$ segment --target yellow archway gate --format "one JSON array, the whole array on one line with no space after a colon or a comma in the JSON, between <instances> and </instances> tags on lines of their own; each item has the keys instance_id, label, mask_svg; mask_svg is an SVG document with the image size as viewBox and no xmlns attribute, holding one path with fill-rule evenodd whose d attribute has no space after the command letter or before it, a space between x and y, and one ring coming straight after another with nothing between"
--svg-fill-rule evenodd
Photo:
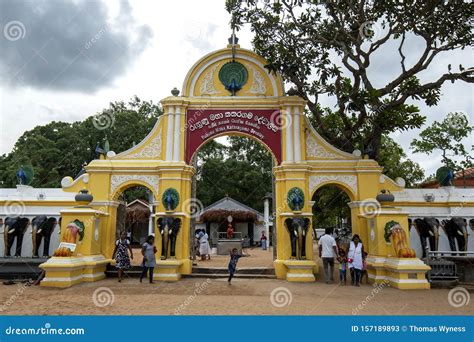
<instances>
[{"instance_id":1,"label":"yellow archway gate","mask_svg":"<svg viewBox=\"0 0 474 342\"><path fill-rule=\"evenodd\" d=\"M161 101L164 113L144 140L129 150L116 155L94 160L85 168L87 172L75 180L64 178L62 186L65 191L79 192L85 188L94 197L91 203L73 208L62 214L62 241L74 245L71 255L54 257L41 266L47 271L43 286L67 286L84 281L93 281L103 278L103 270L110 259L114 248L117 196L130 185L144 185L152 191L155 199L157 260L156 275L158 280L179 280L181 275L193 272L190 257L190 225L193 208L191 185L195 170L191 161L194 154L206 141L220 135L236 134L250 137L264 144L272 153L277 163L273 170L275 177L275 218L277 242L277 258L274 262L277 278L292 281L314 281L318 268L313 257L311 228L312 212L312 196L319 187L329 184L338 185L347 192L351 200L352 232L360 235L369 254L370 278L374 281L387 281L400 288L428 288L424 275L427 267L417 258L402 258L398 239L390 239L391 222L400 223L402 237L408 233L407 214L399 209L381 204L375 199L383 189L392 192L401 191L402 187L382 174L382 169L375 161L344 152L327 143L314 129L304 115L305 102L301 97L285 95L281 77L265 69L266 61L261 57L236 45L230 45L225 49L216 51L201 58L188 72L180 95L178 91ZM82 221L85 233L81 241L67 241L68 225L75 220ZM162 237L167 239L165 254L162 250Z\"/></svg>"}]
</instances>

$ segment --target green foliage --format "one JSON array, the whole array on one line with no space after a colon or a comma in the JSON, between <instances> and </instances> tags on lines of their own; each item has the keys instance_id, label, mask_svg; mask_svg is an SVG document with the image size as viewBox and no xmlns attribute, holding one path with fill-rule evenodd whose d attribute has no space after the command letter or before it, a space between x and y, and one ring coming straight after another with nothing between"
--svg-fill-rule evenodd
<instances>
[{"instance_id":1,"label":"green foliage","mask_svg":"<svg viewBox=\"0 0 474 342\"><path fill-rule=\"evenodd\" d=\"M197 197L205 207L219 200L225 196L229 196L259 211L263 211L263 198L267 192L272 192L272 158L269 152L260 144L248 138L236 137L228 137L228 146L212 140L201 148L198 153L197 180Z\"/></svg>"},{"instance_id":2,"label":"green foliage","mask_svg":"<svg viewBox=\"0 0 474 342\"><path fill-rule=\"evenodd\" d=\"M337 186L327 185L329 186L324 186L317 190L313 197L314 204L313 207L313 220L314 224L317 228L336 227L341 227L341 218L347 219L350 225L350 209L348 205L350 199L346 192Z\"/></svg>"},{"instance_id":3,"label":"green foliage","mask_svg":"<svg viewBox=\"0 0 474 342\"><path fill-rule=\"evenodd\" d=\"M380 150L379 161L380 165L383 166L383 173L394 180L398 177L404 178L407 187L412 187L421 182L424 176L424 172L418 163L414 162L407 157L401 146L388 136L382 136L381 151Z\"/></svg>"},{"instance_id":4,"label":"green foliage","mask_svg":"<svg viewBox=\"0 0 474 342\"><path fill-rule=\"evenodd\" d=\"M24 133L17 141L11 153L0 157L0 171L1 187L13 187L17 184L16 172L21 165L32 164L35 176L31 185L35 187L59 187L61 179L65 176L76 176L81 169L83 163L87 163L96 157L95 148L98 142L103 146L108 139L111 149L118 153L132 147L134 143L142 140L150 131L158 118L162 113L158 105L142 100L135 96L128 103L120 102L111 103L109 107L97 115L105 114L112 119L110 127L101 130L94 127L94 116L89 117L81 122L68 123L54 121L46 125L38 126L31 130Z\"/></svg>"},{"instance_id":5,"label":"green foliage","mask_svg":"<svg viewBox=\"0 0 474 342\"><path fill-rule=\"evenodd\" d=\"M149 189L143 186L135 186L127 189L122 193L121 198L124 202L129 203L133 202L134 200L138 199L142 200L146 202L149 202Z\"/></svg>"},{"instance_id":6,"label":"green foliage","mask_svg":"<svg viewBox=\"0 0 474 342\"><path fill-rule=\"evenodd\" d=\"M440 122L436 121L420 133L420 138L412 140L411 147L415 153L423 153L430 154L437 150L442 151L442 163L453 170L459 170L463 168L468 168L473 166L473 156L465 148L462 140L470 135L474 129L469 123L468 118L463 113L453 112L448 114L444 120Z\"/></svg>"},{"instance_id":7,"label":"green foliage","mask_svg":"<svg viewBox=\"0 0 474 342\"><path fill-rule=\"evenodd\" d=\"M316 128L330 143L350 153L356 148L369 152L370 156L378 160L383 136L395 131L421 127L425 121L417 106L406 104L412 100L423 102L430 107L439 103L441 86L448 81L454 82L460 80L470 83L474 82L472 67L465 68L461 64L456 71L449 65L444 72L435 74L438 70L433 69L433 82L421 82L420 73L431 70L431 62L441 53L463 49L471 45L473 36L469 19L472 15L473 6L471 2L459 0L447 1L392 1L357 1L350 0L330 1L298 1L284 0L267 2L256 0L226 0L226 10L232 14L231 27L238 29L247 23L254 34L253 44L255 51L268 60L267 68L271 71L278 71L292 88L291 93L300 96L306 100ZM391 59L386 62L400 65L400 73L381 86L379 74L371 72L371 63L382 48ZM411 52L406 45L408 38L423 49L412 63L406 63L406 54ZM318 103L320 96L329 96L335 103L334 108L322 108ZM337 130L330 124L338 121Z\"/></svg>"}]
</instances>

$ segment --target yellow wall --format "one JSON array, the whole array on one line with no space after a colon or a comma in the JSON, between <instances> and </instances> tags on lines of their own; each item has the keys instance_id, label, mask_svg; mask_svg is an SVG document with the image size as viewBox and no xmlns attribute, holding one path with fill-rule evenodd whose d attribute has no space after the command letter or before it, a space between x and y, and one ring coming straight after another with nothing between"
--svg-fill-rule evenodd
<instances>
[{"instance_id":1,"label":"yellow wall","mask_svg":"<svg viewBox=\"0 0 474 342\"><path fill-rule=\"evenodd\" d=\"M185 150L185 115L187 108L217 109L230 108L239 109L279 109L284 115L282 131L282 163L274 168L276 180L276 202L277 274L281 279L287 270L284 261L290 258L290 245L289 236L284 226L284 220L295 215L287 205L287 194L292 187L300 187L305 193L305 204L300 215L312 219L312 210L310 202L315 191L322 186L332 184L339 186L347 192L352 202L352 220L353 232L359 234L364 241L368 241L367 221L364 215L363 201L374 199L381 190L400 191L400 187L392 181L380 182L382 169L375 161L361 158L339 150L326 142L312 127L304 116L305 100L294 96L285 96L281 76L267 73L263 67L265 60L250 51L238 48L236 59L249 68L249 80L237 96L231 96L217 78L219 67L230 60L231 49L224 49L205 56L194 65L186 76L181 96L170 96L161 101L164 113L148 136L138 145L111 158L92 161L87 167L87 176L65 187L66 191L77 192L86 187L94 197L93 208L103 210L109 215L103 218L100 250L109 259L114 248L117 198L128 186L143 185L152 190L158 204L156 210L157 217L171 215L182 218L182 225L177 239L176 259L183 262L179 272L186 274L191 272L189 236L190 230L189 203L191 199L191 182L195 170L184 162ZM181 201L174 212L166 212L160 197L167 188L177 189ZM311 232L306 239L307 259L313 261ZM161 255L161 237L156 229L157 258ZM179 145L178 158L170 158ZM179 120L181 126L178 131L175 126ZM369 244L368 250L377 248ZM175 119L178 111L182 114Z\"/></svg>"}]
</instances>

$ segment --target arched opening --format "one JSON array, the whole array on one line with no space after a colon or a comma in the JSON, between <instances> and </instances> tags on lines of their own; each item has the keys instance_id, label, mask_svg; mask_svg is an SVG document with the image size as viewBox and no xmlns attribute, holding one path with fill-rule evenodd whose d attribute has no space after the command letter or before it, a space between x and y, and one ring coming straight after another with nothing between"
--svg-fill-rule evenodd
<instances>
[{"instance_id":1,"label":"arched opening","mask_svg":"<svg viewBox=\"0 0 474 342\"><path fill-rule=\"evenodd\" d=\"M239 267L272 267L273 263L273 219L270 213L272 212L273 174L272 169L276 162L275 158L265 145L257 139L240 134L236 135L231 134L218 137L207 141L199 147L193 157L192 162L196 170L192 187L193 193L192 197L196 198L202 206L202 211L191 220L191 236L193 240L191 251L195 266L202 267L226 267L228 262L229 249L236 248L250 257L239 260ZM211 255L210 260L203 260L200 235L207 234ZM262 239L262 232L266 239Z\"/></svg>"},{"instance_id":2,"label":"arched opening","mask_svg":"<svg viewBox=\"0 0 474 342\"><path fill-rule=\"evenodd\" d=\"M351 220L351 211L348 204L351 202L351 194L341 186L337 184L327 184L318 188L314 193L312 199L314 203L312 208L313 216L313 232L315 237L318 238L324 233L326 228L332 228L334 236L339 246L347 250L352 233Z\"/></svg>"},{"instance_id":3,"label":"arched opening","mask_svg":"<svg viewBox=\"0 0 474 342\"><path fill-rule=\"evenodd\" d=\"M116 219L115 240L120 239L120 232L126 232L126 237L129 242L135 257L131 264L140 265L142 258L140 250L148 235L153 234L154 230L155 197L151 189L144 185L136 183L132 183L124 186L117 191L114 197L118 203L117 210Z\"/></svg>"}]
</instances>

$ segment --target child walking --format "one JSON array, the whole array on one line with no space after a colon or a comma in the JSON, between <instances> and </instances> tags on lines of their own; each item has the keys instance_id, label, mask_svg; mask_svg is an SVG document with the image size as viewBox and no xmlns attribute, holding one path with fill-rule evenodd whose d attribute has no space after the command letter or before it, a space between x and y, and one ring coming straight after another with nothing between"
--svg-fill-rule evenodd
<instances>
[{"instance_id":1,"label":"child walking","mask_svg":"<svg viewBox=\"0 0 474 342\"><path fill-rule=\"evenodd\" d=\"M231 281L234 275L236 270L236 266L238 261L243 255L239 254L237 248L235 248L230 251L230 260L228 266L229 276L228 280L228 284L231 285Z\"/></svg>"},{"instance_id":2,"label":"child walking","mask_svg":"<svg viewBox=\"0 0 474 342\"><path fill-rule=\"evenodd\" d=\"M131 268L130 262L130 258L133 259L133 253L130 245L130 241L126 237L126 232L122 231L120 234L120 238L116 241L115 248L113 252L113 256L115 256L116 263L116 267L118 270L118 282L121 282L123 278L124 270ZM128 256L130 251L130 257Z\"/></svg>"},{"instance_id":3,"label":"child walking","mask_svg":"<svg viewBox=\"0 0 474 342\"><path fill-rule=\"evenodd\" d=\"M142 264L143 268L142 273L140 277L140 284L149 271L149 282L153 284L153 277L154 267L156 266L156 262L155 255L157 251L156 247L154 245L154 241L155 239L153 235L149 235L146 241L142 247L143 262Z\"/></svg>"},{"instance_id":4,"label":"child walking","mask_svg":"<svg viewBox=\"0 0 474 342\"><path fill-rule=\"evenodd\" d=\"M347 259L345 251L341 248L340 250L339 248L339 259L338 257L339 265L339 273L340 285L344 284L345 286L346 284L346 279L347 263Z\"/></svg>"}]
</instances>

